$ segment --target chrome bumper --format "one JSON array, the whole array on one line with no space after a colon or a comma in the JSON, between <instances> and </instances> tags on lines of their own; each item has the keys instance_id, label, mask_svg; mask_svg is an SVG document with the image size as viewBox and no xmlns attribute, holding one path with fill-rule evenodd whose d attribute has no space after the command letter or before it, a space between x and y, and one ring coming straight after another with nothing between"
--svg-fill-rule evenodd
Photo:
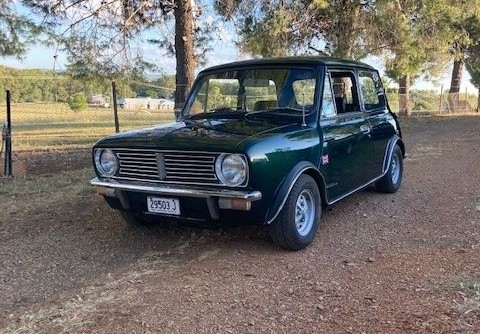
<instances>
[{"instance_id":1,"label":"chrome bumper","mask_svg":"<svg viewBox=\"0 0 480 334\"><path fill-rule=\"evenodd\" d=\"M259 191L243 191L224 189L207 189L196 187L161 185L157 185L138 183L124 183L114 180L102 181L97 178L95 178L90 181L90 185L118 190L141 192L155 194L203 198L209 198L213 197L235 199L241 199L249 201L256 201L262 199L262 193Z\"/></svg>"}]
</instances>

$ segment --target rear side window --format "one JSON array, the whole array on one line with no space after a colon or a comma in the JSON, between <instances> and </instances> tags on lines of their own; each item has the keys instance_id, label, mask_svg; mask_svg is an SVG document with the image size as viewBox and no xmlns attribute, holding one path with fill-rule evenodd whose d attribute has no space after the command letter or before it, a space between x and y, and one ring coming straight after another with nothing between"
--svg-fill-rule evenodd
<instances>
[{"instance_id":1,"label":"rear side window","mask_svg":"<svg viewBox=\"0 0 480 334\"><path fill-rule=\"evenodd\" d=\"M359 83L362 95L362 102L364 107L366 111L369 111L384 108L385 106L385 101L384 92L381 83L380 77L376 71L360 71L359 74Z\"/></svg>"}]
</instances>

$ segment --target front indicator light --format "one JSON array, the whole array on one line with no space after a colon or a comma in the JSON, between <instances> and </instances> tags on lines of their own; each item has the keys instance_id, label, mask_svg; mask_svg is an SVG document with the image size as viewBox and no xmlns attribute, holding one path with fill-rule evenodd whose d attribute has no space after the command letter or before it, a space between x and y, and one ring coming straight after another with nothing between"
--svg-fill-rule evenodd
<instances>
[{"instance_id":1,"label":"front indicator light","mask_svg":"<svg viewBox=\"0 0 480 334\"><path fill-rule=\"evenodd\" d=\"M249 211L251 208L251 201L242 199L230 198L220 198L218 201L219 208L221 209L240 210L245 211Z\"/></svg>"}]
</instances>

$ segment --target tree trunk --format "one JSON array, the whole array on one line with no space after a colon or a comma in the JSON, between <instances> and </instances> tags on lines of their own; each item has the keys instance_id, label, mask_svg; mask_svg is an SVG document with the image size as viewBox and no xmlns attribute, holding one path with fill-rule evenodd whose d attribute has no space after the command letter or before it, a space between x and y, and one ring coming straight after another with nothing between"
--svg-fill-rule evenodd
<instances>
[{"instance_id":1,"label":"tree trunk","mask_svg":"<svg viewBox=\"0 0 480 334\"><path fill-rule=\"evenodd\" d=\"M454 60L454 64L453 68L452 73L450 88L448 96L449 107L451 112L455 112L458 107L459 103L459 98L460 86L461 84L464 65L464 59L462 55L459 59Z\"/></svg>"},{"instance_id":2,"label":"tree trunk","mask_svg":"<svg viewBox=\"0 0 480 334\"><path fill-rule=\"evenodd\" d=\"M462 57L457 60L454 60L454 65L453 67L451 81L449 93L457 93L457 95L460 91L460 86L461 84L464 65L464 61L463 57Z\"/></svg>"},{"instance_id":3,"label":"tree trunk","mask_svg":"<svg viewBox=\"0 0 480 334\"><path fill-rule=\"evenodd\" d=\"M356 3L352 3L351 0L343 0L335 6L339 11L335 21L335 43L336 45L333 55L340 58L353 59L353 53L356 37L356 30L360 19L361 7Z\"/></svg>"},{"instance_id":4,"label":"tree trunk","mask_svg":"<svg viewBox=\"0 0 480 334\"><path fill-rule=\"evenodd\" d=\"M193 15L192 0L175 0L176 6L174 11L175 21L175 42L176 64L176 80L175 103L175 109L177 110L183 107L188 93L193 84L195 67L194 38L193 23L194 17Z\"/></svg>"},{"instance_id":5,"label":"tree trunk","mask_svg":"<svg viewBox=\"0 0 480 334\"><path fill-rule=\"evenodd\" d=\"M411 75L407 74L399 79L399 114L405 116L410 116L411 114L410 101L410 76Z\"/></svg>"}]
</instances>

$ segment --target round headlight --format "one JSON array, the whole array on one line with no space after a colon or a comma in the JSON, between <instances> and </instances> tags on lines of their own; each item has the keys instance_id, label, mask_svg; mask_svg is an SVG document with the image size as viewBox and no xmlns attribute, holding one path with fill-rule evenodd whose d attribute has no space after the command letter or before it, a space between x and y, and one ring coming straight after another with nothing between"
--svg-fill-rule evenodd
<instances>
[{"instance_id":1,"label":"round headlight","mask_svg":"<svg viewBox=\"0 0 480 334\"><path fill-rule=\"evenodd\" d=\"M240 155L234 154L221 154L217 159L215 164L215 168L217 176L222 183L229 186L237 186L242 184L246 181L247 175L247 163L244 157Z\"/></svg>"},{"instance_id":2,"label":"round headlight","mask_svg":"<svg viewBox=\"0 0 480 334\"><path fill-rule=\"evenodd\" d=\"M96 149L95 152L95 161L96 167L99 172L102 176L110 177L114 175L117 171L118 167L118 162L116 157L112 150L108 149Z\"/></svg>"}]
</instances>

